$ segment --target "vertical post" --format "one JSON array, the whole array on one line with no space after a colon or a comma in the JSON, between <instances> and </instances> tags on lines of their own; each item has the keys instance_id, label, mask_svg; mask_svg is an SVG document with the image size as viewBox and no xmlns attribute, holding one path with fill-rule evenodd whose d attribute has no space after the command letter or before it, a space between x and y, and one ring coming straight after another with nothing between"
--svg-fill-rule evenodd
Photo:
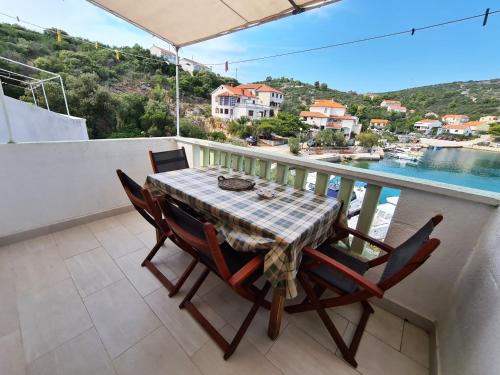
<instances>
[{"instance_id":1,"label":"vertical post","mask_svg":"<svg viewBox=\"0 0 500 375\"><path fill-rule=\"evenodd\" d=\"M34 100L34 104L37 106L38 104L37 103L36 96L35 96L33 88L31 84L30 85L30 90L32 94Z\"/></svg>"},{"instance_id":2,"label":"vertical post","mask_svg":"<svg viewBox=\"0 0 500 375\"><path fill-rule=\"evenodd\" d=\"M12 132L6 106L4 97L4 93L2 83L0 79L0 112L2 112L5 123L8 133L8 143L14 143Z\"/></svg>"},{"instance_id":3,"label":"vertical post","mask_svg":"<svg viewBox=\"0 0 500 375\"><path fill-rule=\"evenodd\" d=\"M296 168L295 171L295 175L294 188L300 190L304 190L307 179L308 174L307 170L300 168Z\"/></svg>"},{"instance_id":4,"label":"vertical post","mask_svg":"<svg viewBox=\"0 0 500 375\"><path fill-rule=\"evenodd\" d=\"M179 82L179 49L176 45L175 49L176 53L176 124L177 136L180 136L180 103Z\"/></svg>"},{"instance_id":5,"label":"vertical post","mask_svg":"<svg viewBox=\"0 0 500 375\"><path fill-rule=\"evenodd\" d=\"M376 211L382 187L376 185L368 184L363 201L361 210L359 215L357 224L356 229L363 233L368 234ZM351 247L351 251L356 252L354 253L362 254L364 247L365 242L359 238L355 237L352 242Z\"/></svg>"},{"instance_id":6,"label":"vertical post","mask_svg":"<svg viewBox=\"0 0 500 375\"><path fill-rule=\"evenodd\" d=\"M51 111L50 110L50 109L48 101L46 94L46 92L44 87L44 83L42 82L41 81L41 85L44 97L46 104L47 110Z\"/></svg>"},{"instance_id":7,"label":"vertical post","mask_svg":"<svg viewBox=\"0 0 500 375\"><path fill-rule=\"evenodd\" d=\"M330 175L318 172L316 176L315 187L315 194L323 196L327 195L328 186L330 178Z\"/></svg>"},{"instance_id":8,"label":"vertical post","mask_svg":"<svg viewBox=\"0 0 500 375\"><path fill-rule=\"evenodd\" d=\"M64 100L67 113L68 116L70 116L69 108L65 92L65 90L62 78L63 77L59 76L60 83Z\"/></svg>"},{"instance_id":9,"label":"vertical post","mask_svg":"<svg viewBox=\"0 0 500 375\"><path fill-rule=\"evenodd\" d=\"M351 200L351 198L355 182L354 180L343 177L341 179L339 192L337 198L339 201L343 201L344 204L342 210L344 214L347 214Z\"/></svg>"}]
</instances>

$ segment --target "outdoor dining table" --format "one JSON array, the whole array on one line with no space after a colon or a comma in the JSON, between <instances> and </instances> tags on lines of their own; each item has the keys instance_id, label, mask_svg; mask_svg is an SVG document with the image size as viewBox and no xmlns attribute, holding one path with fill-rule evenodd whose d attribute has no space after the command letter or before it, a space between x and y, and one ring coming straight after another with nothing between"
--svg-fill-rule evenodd
<instances>
[{"instance_id":1,"label":"outdoor dining table","mask_svg":"<svg viewBox=\"0 0 500 375\"><path fill-rule=\"evenodd\" d=\"M314 247L325 241L333 232L333 226L341 204L334 198L318 195L310 191L298 190L290 186L278 184L260 177L248 175L218 166L185 169L149 175L146 181L146 186L156 193L169 195L187 204L201 213L216 225L222 241L226 241L237 251L263 252L264 256L264 277L274 286L268 334L274 340L279 334L285 298L290 299L297 296L296 276L301 259L302 249L306 245ZM255 182L255 189L246 191L231 191L218 188L218 176L244 178ZM268 199L260 198L255 191L262 188L272 190L275 197Z\"/></svg>"}]
</instances>

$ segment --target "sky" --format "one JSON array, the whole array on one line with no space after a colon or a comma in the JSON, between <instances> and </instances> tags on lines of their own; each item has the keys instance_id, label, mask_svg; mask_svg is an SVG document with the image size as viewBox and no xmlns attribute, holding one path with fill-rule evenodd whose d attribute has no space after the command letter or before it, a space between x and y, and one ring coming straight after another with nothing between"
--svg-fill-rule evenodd
<instances>
[{"instance_id":1,"label":"sky","mask_svg":"<svg viewBox=\"0 0 500 375\"><path fill-rule=\"evenodd\" d=\"M414 36L406 35L319 51L247 63L230 65L226 74L221 66L214 67L214 72L235 77L241 82L252 82L271 77L288 77L311 83L318 81L327 83L329 87L344 91L369 92L381 92L446 82L500 78L500 13L490 16L486 27L482 26L481 18L441 28L416 32ZM342 42L418 27L483 13L488 6L492 10L500 9L500 2L492 0L428 0L412 1L390 0L343 0L334 4L181 49L180 55L206 64L252 58ZM74 35L116 46L139 44L147 49L154 44L167 48L168 44L96 7L84 0L0 0L0 12L5 13L44 27L55 27ZM0 22L16 22L0 14ZM23 23L19 23L25 27L37 29Z\"/></svg>"}]
</instances>

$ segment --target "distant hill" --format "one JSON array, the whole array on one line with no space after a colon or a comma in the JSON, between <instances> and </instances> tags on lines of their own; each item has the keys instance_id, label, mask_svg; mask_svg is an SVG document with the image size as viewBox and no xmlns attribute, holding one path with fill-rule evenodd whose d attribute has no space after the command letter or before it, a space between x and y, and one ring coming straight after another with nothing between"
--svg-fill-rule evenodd
<instances>
[{"instance_id":1,"label":"distant hill","mask_svg":"<svg viewBox=\"0 0 500 375\"><path fill-rule=\"evenodd\" d=\"M268 77L264 82L286 93L286 100L283 108L295 113L307 107L309 103L316 98L331 98L349 106L355 105L374 115L390 119L390 115L384 110L377 110L382 99L398 99L409 109L415 110L414 116L421 116L430 111L443 115L447 113L467 114L472 119L477 119L481 116L488 115L500 115L500 79L446 83L406 89L397 91L378 93L372 99L366 95L353 92L345 92L329 88L320 83L310 84L288 78L274 78Z\"/></svg>"}]
</instances>

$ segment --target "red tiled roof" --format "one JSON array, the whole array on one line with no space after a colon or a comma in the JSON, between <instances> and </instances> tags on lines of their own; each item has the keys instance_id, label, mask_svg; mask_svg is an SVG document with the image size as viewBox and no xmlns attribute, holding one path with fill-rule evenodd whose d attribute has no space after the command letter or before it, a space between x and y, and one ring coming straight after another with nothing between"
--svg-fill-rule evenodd
<instances>
[{"instance_id":1,"label":"red tiled roof","mask_svg":"<svg viewBox=\"0 0 500 375\"><path fill-rule=\"evenodd\" d=\"M320 107L339 108L345 108L345 106L340 103L333 101L335 100L323 99L319 99L314 101L314 103L309 106L312 107Z\"/></svg>"},{"instance_id":2,"label":"red tiled roof","mask_svg":"<svg viewBox=\"0 0 500 375\"><path fill-rule=\"evenodd\" d=\"M425 123L433 123L439 120L433 119L435 120L427 119L422 119L424 120L420 120L416 122Z\"/></svg>"},{"instance_id":3,"label":"red tiled roof","mask_svg":"<svg viewBox=\"0 0 500 375\"><path fill-rule=\"evenodd\" d=\"M354 120L353 116L329 116L330 119L337 120Z\"/></svg>"},{"instance_id":4,"label":"red tiled roof","mask_svg":"<svg viewBox=\"0 0 500 375\"><path fill-rule=\"evenodd\" d=\"M332 123L330 123L326 125L327 128L340 129L342 129L342 125L340 124Z\"/></svg>"},{"instance_id":5,"label":"red tiled roof","mask_svg":"<svg viewBox=\"0 0 500 375\"><path fill-rule=\"evenodd\" d=\"M469 121L462 125L465 125L471 127L480 126L484 124L484 122L476 121Z\"/></svg>"},{"instance_id":6,"label":"red tiled roof","mask_svg":"<svg viewBox=\"0 0 500 375\"><path fill-rule=\"evenodd\" d=\"M456 130L462 129L466 129L471 127L465 124L460 124L462 125L446 125L445 127L448 129L458 129Z\"/></svg>"},{"instance_id":7,"label":"red tiled roof","mask_svg":"<svg viewBox=\"0 0 500 375\"><path fill-rule=\"evenodd\" d=\"M310 117L325 118L329 117L329 116L319 112L309 111L301 111L299 115L301 117Z\"/></svg>"},{"instance_id":8,"label":"red tiled roof","mask_svg":"<svg viewBox=\"0 0 500 375\"><path fill-rule=\"evenodd\" d=\"M164 53L174 56L176 56L175 53L172 52L168 50L155 45L153 46L157 48L160 50Z\"/></svg>"},{"instance_id":9,"label":"red tiled roof","mask_svg":"<svg viewBox=\"0 0 500 375\"><path fill-rule=\"evenodd\" d=\"M390 103L400 103L400 101L398 100L383 100L383 102Z\"/></svg>"},{"instance_id":10,"label":"red tiled roof","mask_svg":"<svg viewBox=\"0 0 500 375\"><path fill-rule=\"evenodd\" d=\"M387 123L390 121L386 119L372 119L371 118L370 123Z\"/></svg>"},{"instance_id":11,"label":"red tiled roof","mask_svg":"<svg viewBox=\"0 0 500 375\"><path fill-rule=\"evenodd\" d=\"M235 87L238 87L236 88L249 89L253 89L257 91L266 92L273 92L282 94L284 93L268 85L264 84L242 84Z\"/></svg>"},{"instance_id":12,"label":"red tiled roof","mask_svg":"<svg viewBox=\"0 0 500 375\"><path fill-rule=\"evenodd\" d=\"M223 85L223 87L229 94L229 96L240 96L255 97L255 95L253 95L251 91L238 87L234 87L227 85ZM222 92L221 94L218 95L222 95Z\"/></svg>"}]
</instances>

